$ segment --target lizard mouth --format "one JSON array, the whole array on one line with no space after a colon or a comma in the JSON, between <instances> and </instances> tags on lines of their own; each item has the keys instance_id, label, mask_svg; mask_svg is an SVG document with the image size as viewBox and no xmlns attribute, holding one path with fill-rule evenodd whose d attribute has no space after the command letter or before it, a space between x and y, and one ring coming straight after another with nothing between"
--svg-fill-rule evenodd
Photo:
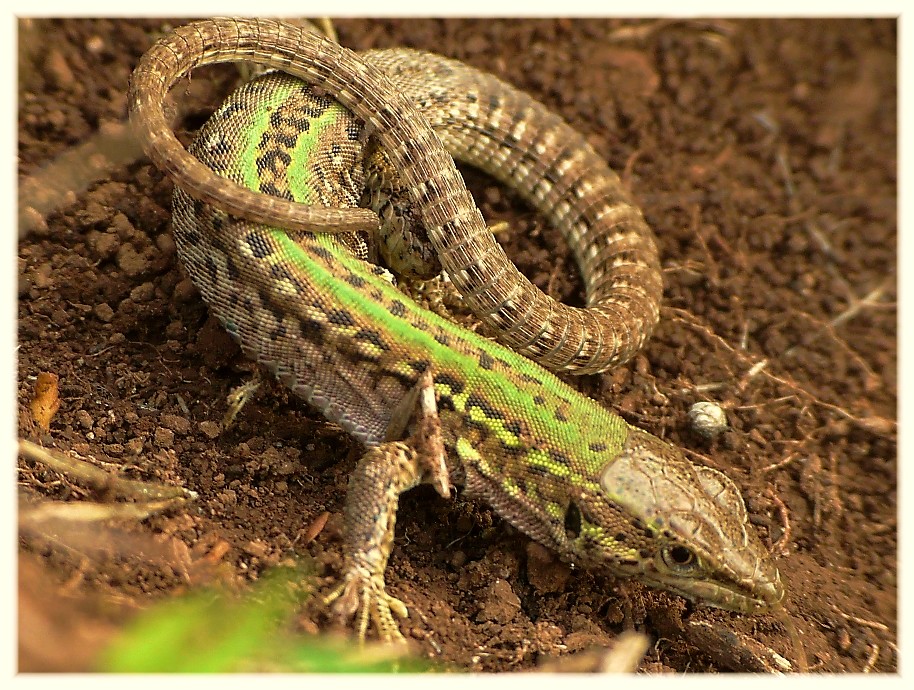
<instances>
[{"instance_id":1,"label":"lizard mouth","mask_svg":"<svg viewBox=\"0 0 914 690\"><path fill-rule=\"evenodd\" d=\"M655 578L654 584L703 606L712 607L744 614L760 614L776 611L781 607L786 595L786 591L779 578L763 583L752 583L751 587L741 586L735 583L712 580L691 580Z\"/></svg>"}]
</instances>

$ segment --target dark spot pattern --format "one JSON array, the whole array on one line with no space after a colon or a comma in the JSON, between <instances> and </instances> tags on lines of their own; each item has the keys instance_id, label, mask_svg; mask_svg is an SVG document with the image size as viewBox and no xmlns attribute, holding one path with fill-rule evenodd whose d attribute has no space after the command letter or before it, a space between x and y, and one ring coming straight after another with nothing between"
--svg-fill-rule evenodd
<instances>
[{"instance_id":1,"label":"dark spot pattern","mask_svg":"<svg viewBox=\"0 0 914 690\"><path fill-rule=\"evenodd\" d=\"M556 464L568 468L570 468L572 464L570 458L562 452L554 449L549 449L548 452L551 461Z\"/></svg>"},{"instance_id":2,"label":"dark spot pattern","mask_svg":"<svg viewBox=\"0 0 914 690\"><path fill-rule=\"evenodd\" d=\"M280 198L284 198L291 201L294 200L290 192L279 188L271 181L264 180L266 181L261 182L259 186L259 190L261 193Z\"/></svg>"},{"instance_id":3,"label":"dark spot pattern","mask_svg":"<svg viewBox=\"0 0 914 690\"><path fill-rule=\"evenodd\" d=\"M387 351L391 348L384 341L380 333L374 330L363 328L357 332L354 336L355 339L365 341L370 343L381 350Z\"/></svg>"},{"instance_id":4,"label":"dark spot pattern","mask_svg":"<svg viewBox=\"0 0 914 690\"><path fill-rule=\"evenodd\" d=\"M402 301L394 299L389 305L388 310L393 316L398 317L403 317L407 312L407 307Z\"/></svg>"},{"instance_id":5,"label":"dark spot pattern","mask_svg":"<svg viewBox=\"0 0 914 690\"><path fill-rule=\"evenodd\" d=\"M230 254L225 255L226 264L226 268L228 275L233 281L237 282L241 280L241 272Z\"/></svg>"},{"instance_id":6,"label":"dark spot pattern","mask_svg":"<svg viewBox=\"0 0 914 690\"><path fill-rule=\"evenodd\" d=\"M424 373L430 366L430 362L427 360L412 360L407 363L409 367L415 371L420 374Z\"/></svg>"},{"instance_id":7,"label":"dark spot pattern","mask_svg":"<svg viewBox=\"0 0 914 690\"><path fill-rule=\"evenodd\" d=\"M274 173L284 172L288 167L292 160L291 156L287 151L280 149L270 149L259 156L256 161L257 167L259 171L270 171Z\"/></svg>"},{"instance_id":8,"label":"dark spot pattern","mask_svg":"<svg viewBox=\"0 0 914 690\"><path fill-rule=\"evenodd\" d=\"M297 292L302 292L302 287L297 276L290 271L285 265L279 264L271 265L271 274L276 281L280 281L291 284L295 287Z\"/></svg>"},{"instance_id":9,"label":"dark spot pattern","mask_svg":"<svg viewBox=\"0 0 914 690\"><path fill-rule=\"evenodd\" d=\"M458 395L462 394L465 388L463 382L447 373L439 373L433 377L434 383L446 386L451 390L454 395Z\"/></svg>"},{"instance_id":10,"label":"dark spot pattern","mask_svg":"<svg viewBox=\"0 0 914 690\"><path fill-rule=\"evenodd\" d=\"M468 410L474 407L482 411L484 416L488 419L497 420L504 420L505 418L503 414L486 400L480 396L475 394L472 394L468 396L466 404Z\"/></svg>"},{"instance_id":11,"label":"dark spot pattern","mask_svg":"<svg viewBox=\"0 0 914 690\"><path fill-rule=\"evenodd\" d=\"M348 311L341 309L335 309L328 312L327 316L328 322L334 325L348 327L354 326L356 322Z\"/></svg>"},{"instance_id":12,"label":"dark spot pattern","mask_svg":"<svg viewBox=\"0 0 914 690\"><path fill-rule=\"evenodd\" d=\"M191 200L193 211L194 216L198 218L202 216L204 212L206 206L204 202L198 199L194 198Z\"/></svg>"},{"instance_id":13,"label":"dark spot pattern","mask_svg":"<svg viewBox=\"0 0 914 690\"><path fill-rule=\"evenodd\" d=\"M328 250L324 247L318 246L311 246L311 252L326 262L330 262L333 261L333 254Z\"/></svg>"},{"instance_id":14,"label":"dark spot pattern","mask_svg":"<svg viewBox=\"0 0 914 690\"><path fill-rule=\"evenodd\" d=\"M300 331L304 337L310 340L319 340L322 336L324 329L324 324L319 321L312 319L301 319L298 321Z\"/></svg>"},{"instance_id":15,"label":"dark spot pattern","mask_svg":"<svg viewBox=\"0 0 914 690\"><path fill-rule=\"evenodd\" d=\"M343 279L350 285L358 289L364 287L366 281L361 277L354 273L348 273Z\"/></svg>"},{"instance_id":16,"label":"dark spot pattern","mask_svg":"<svg viewBox=\"0 0 914 690\"><path fill-rule=\"evenodd\" d=\"M250 233L245 238L245 240L249 246L255 258L262 259L272 255L272 248L270 245L260 233Z\"/></svg>"},{"instance_id":17,"label":"dark spot pattern","mask_svg":"<svg viewBox=\"0 0 914 690\"><path fill-rule=\"evenodd\" d=\"M204 260L204 268L208 274L208 278L211 284L217 283L218 275L219 271L216 263L212 256L207 255Z\"/></svg>"},{"instance_id":18,"label":"dark spot pattern","mask_svg":"<svg viewBox=\"0 0 914 690\"><path fill-rule=\"evenodd\" d=\"M270 336L275 340L280 340L286 338L288 335L288 330L284 322L279 322L276 328L270 332Z\"/></svg>"}]
</instances>

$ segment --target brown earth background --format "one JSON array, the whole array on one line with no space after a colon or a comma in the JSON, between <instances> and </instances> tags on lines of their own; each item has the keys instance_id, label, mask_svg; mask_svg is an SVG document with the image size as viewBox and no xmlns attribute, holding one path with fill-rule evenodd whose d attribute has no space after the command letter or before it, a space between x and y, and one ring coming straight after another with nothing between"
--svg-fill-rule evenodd
<instances>
[{"instance_id":1,"label":"brown earth background","mask_svg":"<svg viewBox=\"0 0 914 690\"><path fill-rule=\"evenodd\" d=\"M762 535L773 548L790 592L788 611L803 640L810 670L820 672L897 671L896 334L897 45L895 20L347 19L334 22L341 44L357 50L401 45L433 50L493 72L548 104L587 137L621 175L659 238L665 279L663 319L646 350L617 372L572 381L631 422L684 447L693 458L724 471L738 483ZM228 393L254 370L208 312L177 260L170 228L170 183L125 141L121 129L129 74L151 41L183 20L23 19L19 23L18 141L20 193L18 400L20 436L84 459L122 477L185 487L200 494L194 503L141 520L109 521L91 526L20 524L19 664L22 671L91 670L98 651L136 611L202 585L244 583L291 557L312 556L327 583L340 565L340 511L357 450L346 436L272 382L220 433ZM478 671L528 671L551 659L607 644L628 627L651 636L643 673L769 669L758 650L768 648L795 662L797 655L781 621L693 607L675 596L565 567L482 505L419 488L402 499L387 587L415 611L402 627L419 654ZM522 271L557 298L581 305L581 283L563 240L507 190L469 169L467 181L488 222L509 220L513 230L499 237ZM29 461L19 462L20 515L51 502L105 502L110 496ZM179 125L184 141L238 81L237 69L221 67L197 71L172 92L188 115ZM693 402L708 399L726 408L731 429L708 444L687 430L686 412ZM44 431L31 410L37 375L56 374L61 407ZM307 633L329 626L321 607L304 607L295 625Z\"/></svg>"}]
</instances>

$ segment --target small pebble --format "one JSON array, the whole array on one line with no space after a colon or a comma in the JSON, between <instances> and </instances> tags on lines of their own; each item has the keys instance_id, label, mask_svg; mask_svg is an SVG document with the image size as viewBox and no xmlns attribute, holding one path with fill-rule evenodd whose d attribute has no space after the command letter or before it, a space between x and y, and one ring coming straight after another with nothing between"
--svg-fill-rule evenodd
<instances>
[{"instance_id":1,"label":"small pebble","mask_svg":"<svg viewBox=\"0 0 914 690\"><path fill-rule=\"evenodd\" d=\"M169 414L163 414L160 420L163 427L183 436L189 434L192 429L191 422L185 418L177 415Z\"/></svg>"},{"instance_id":2,"label":"small pebble","mask_svg":"<svg viewBox=\"0 0 914 690\"><path fill-rule=\"evenodd\" d=\"M98 319L105 323L110 323L113 319L115 314L111 306L106 303L97 304L92 310Z\"/></svg>"},{"instance_id":3,"label":"small pebble","mask_svg":"<svg viewBox=\"0 0 914 690\"><path fill-rule=\"evenodd\" d=\"M86 41L85 46L88 52L95 54L101 53L105 46L104 41L99 35L93 35Z\"/></svg>"},{"instance_id":4,"label":"small pebble","mask_svg":"<svg viewBox=\"0 0 914 690\"><path fill-rule=\"evenodd\" d=\"M201 421L198 425L199 430L209 439L215 439L220 435L222 430L220 425L214 422L208 421Z\"/></svg>"},{"instance_id":5,"label":"small pebble","mask_svg":"<svg viewBox=\"0 0 914 690\"><path fill-rule=\"evenodd\" d=\"M76 417L77 421L81 427L85 430L90 430L92 427L94 422L91 416L87 411L83 410L77 410Z\"/></svg>"},{"instance_id":6,"label":"small pebble","mask_svg":"<svg viewBox=\"0 0 914 690\"><path fill-rule=\"evenodd\" d=\"M703 438L712 439L728 428L725 411L717 403L707 402L697 402L689 409L688 416L691 429Z\"/></svg>"},{"instance_id":7,"label":"small pebble","mask_svg":"<svg viewBox=\"0 0 914 690\"><path fill-rule=\"evenodd\" d=\"M172 430L161 427L157 427L154 433L155 444L161 447L168 448L172 447L176 436Z\"/></svg>"}]
</instances>

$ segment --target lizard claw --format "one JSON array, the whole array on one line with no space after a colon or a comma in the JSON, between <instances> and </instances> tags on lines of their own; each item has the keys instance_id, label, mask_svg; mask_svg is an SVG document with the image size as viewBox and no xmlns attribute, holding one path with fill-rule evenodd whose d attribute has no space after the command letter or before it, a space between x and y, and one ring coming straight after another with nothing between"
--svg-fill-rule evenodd
<instances>
[{"instance_id":1,"label":"lizard claw","mask_svg":"<svg viewBox=\"0 0 914 690\"><path fill-rule=\"evenodd\" d=\"M358 636L360 644L364 644L368 630L369 620L372 621L380 639L387 644L406 644L406 639L402 634L394 615L402 619L408 617L408 609L402 601L388 594L382 578L373 577L354 571L349 571L344 577L343 582L324 598L324 603L331 606L333 612L344 623L356 617L358 623Z\"/></svg>"}]
</instances>

